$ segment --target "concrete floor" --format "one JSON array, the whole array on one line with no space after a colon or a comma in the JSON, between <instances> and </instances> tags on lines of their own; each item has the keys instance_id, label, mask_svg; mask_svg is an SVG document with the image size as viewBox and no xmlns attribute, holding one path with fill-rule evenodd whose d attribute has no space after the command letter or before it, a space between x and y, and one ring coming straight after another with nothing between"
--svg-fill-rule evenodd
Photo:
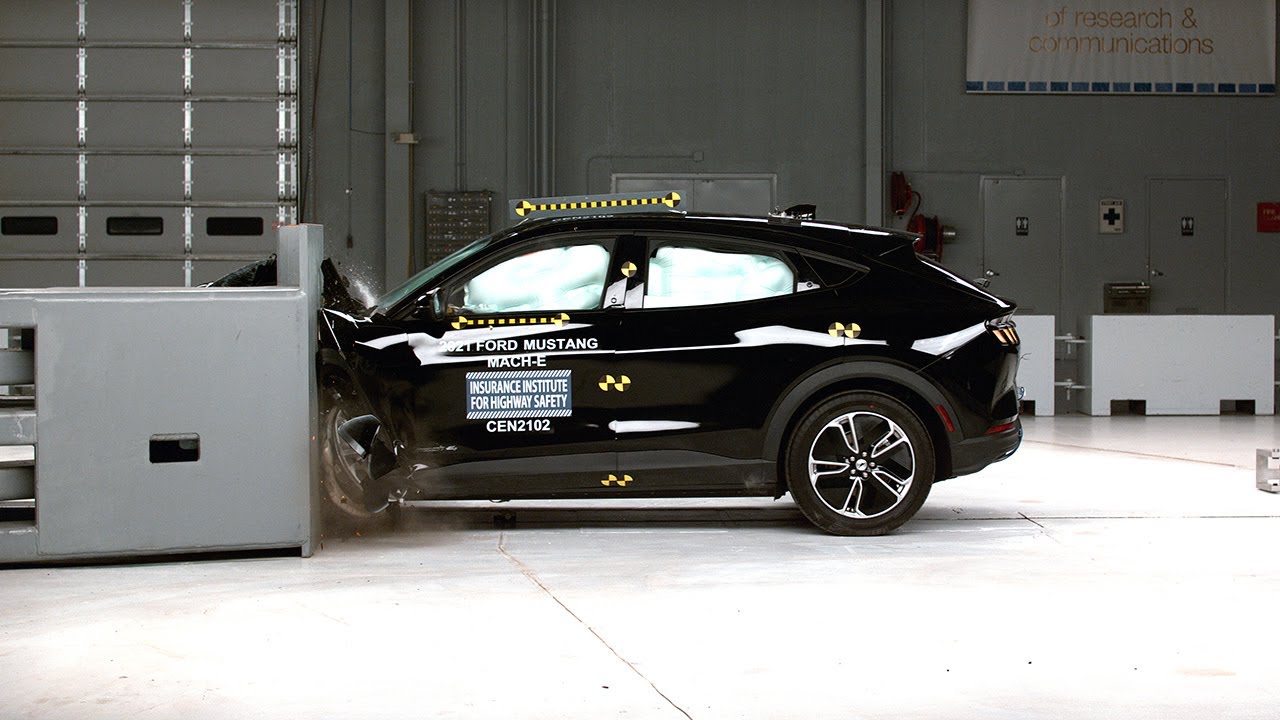
<instances>
[{"instance_id":1,"label":"concrete floor","mask_svg":"<svg viewBox=\"0 0 1280 720\"><path fill-rule=\"evenodd\" d=\"M1280 712L1280 497L1254 489L1254 448L1280 446L1280 427L1274 418L1030 418L1026 445L1016 456L979 474L938 485L917 519L887 538L835 538L816 533L789 501L444 504L411 510L396 533L328 541L313 559L279 558L0 571L0 718L367 718L430 717L555 718L1276 718ZM495 528L493 513L515 511L515 527Z\"/></svg>"}]
</instances>

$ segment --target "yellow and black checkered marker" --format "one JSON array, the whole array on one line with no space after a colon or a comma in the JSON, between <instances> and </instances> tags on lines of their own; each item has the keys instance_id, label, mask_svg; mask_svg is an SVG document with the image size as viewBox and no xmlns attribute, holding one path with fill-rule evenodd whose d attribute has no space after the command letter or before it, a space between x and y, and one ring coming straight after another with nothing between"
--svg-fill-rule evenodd
<instances>
[{"instance_id":1,"label":"yellow and black checkered marker","mask_svg":"<svg viewBox=\"0 0 1280 720\"><path fill-rule=\"evenodd\" d=\"M607 479L601 480L601 484L607 487L607 486L616 485L620 487L624 487L633 480L632 476L625 474L621 476L621 478L614 474L609 474Z\"/></svg>"},{"instance_id":2,"label":"yellow and black checkered marker","mask_svg":"<svg viewBox=\"0 0 1280 720\"><path fill-rule=\"evenodd\" d=\"M860 334L862 329L857 323L845 323L835 322L830 325L827 332L833 337L857 338Z\"/></svg>"},{"instance_id":3,"label":"yellow and black checkered marker","mask_svg":"<svg viewBox=\"0 0 1280 720\"><path fill-rule=\"evenodd\" d=\"M571 319L568 314L560 313L556 316L505 318L483 318L473 319L463 316L459 316L450 323L454 330L459 330L471 327L483 327L550 324L561 327Z\"/></svg>"},{"instance_id":4,"label":"yellow and black checkered marker","mask_svg":"<svg viewBox=\"0 0 1280 720\"><path fill-rule=\"evenodd\" d=\"M627 278L633 277L636 273L638 268L633 262L628 261L622 265L621 270L622 275Z\"/></svg>"},{"instance_id":5,"label":"yellow and black checkered marker","mask_svg":"<svg viewBox=\"0 0 1280 720\"><path fill-rule=\"evenodd\" d=\"M645 213L659 211L674 211L683 202L680 194L674 191L664 192L660 192L570 196L513 200L510 204L512 216L521 220L536 217L562 217L635 213Z\"/></svg>"},{"instance_id":6,"label":"yellow and black checkered marker","mask_svg":"<svg viewBox=\"0 0 1280 720\"><path fill-rule=\"evenodd\" d=\"M604 375L599 380L598 385L602 391L608 391L612 389L621 392L625 392L631 384L630 378L626 375L621 375L616 378L612 375Z\"/></svg>"}]
</instances>

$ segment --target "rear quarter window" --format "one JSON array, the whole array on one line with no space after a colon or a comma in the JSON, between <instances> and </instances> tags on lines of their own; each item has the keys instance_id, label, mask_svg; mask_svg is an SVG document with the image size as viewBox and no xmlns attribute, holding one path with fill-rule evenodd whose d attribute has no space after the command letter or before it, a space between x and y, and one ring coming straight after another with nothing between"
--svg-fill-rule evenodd
<instances>
[{"instance_id":1,"label":"rear quarter window","mask_svg":"<svg viewBox=\"0 0 1280 720\"><path fill-rule=\"evenodd\" d=\"M832 287L843 284L858 276L866 274L865 268L827 258L808 255L804 255L803 259L812 272L812 280L822 287Z\"/></svg>"}]
</instances>

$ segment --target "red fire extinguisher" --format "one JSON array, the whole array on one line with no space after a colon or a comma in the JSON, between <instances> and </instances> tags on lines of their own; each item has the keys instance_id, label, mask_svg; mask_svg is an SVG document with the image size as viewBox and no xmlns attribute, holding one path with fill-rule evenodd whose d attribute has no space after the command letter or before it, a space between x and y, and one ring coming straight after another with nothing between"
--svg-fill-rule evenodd
<instances>
[{"instance_id":1,"label":"red fire extinguisher","mask_svg":"<svg viewBox=\"0 0 1280 720\"><path fill-rule=\"evenodd\" d=\"M905 229L920 236L913 244L916 252L940 261L942 257L943 244L955 240L955 228L941 224L937 216L926 216L919 212L922 201L921 193L914 191L902 172L895 172L891 175L890 200L893 211L898 217L906 216L911 209L914 200L914 211L910 213Z\"/></svg>"}]
</instances>

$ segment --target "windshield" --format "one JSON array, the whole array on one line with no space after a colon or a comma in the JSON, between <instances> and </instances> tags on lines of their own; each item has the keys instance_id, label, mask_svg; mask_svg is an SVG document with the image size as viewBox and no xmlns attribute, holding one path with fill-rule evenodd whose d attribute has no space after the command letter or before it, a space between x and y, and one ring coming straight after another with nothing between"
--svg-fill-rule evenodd
<instances>
[{"instance_id":1,"label":"windshield","mask_svg":"<svg viewBox=\"0 0 1280 720\"><path fill-rule=\"evenodd\" d=\"M421 288L433 285L446 274L471 259L494 242L496 235L488 235L474 242L428 266L382 296L378 301L376 308L377 313L385 314L392 307L400 303Z\"/></svg>"}]
</instances>

